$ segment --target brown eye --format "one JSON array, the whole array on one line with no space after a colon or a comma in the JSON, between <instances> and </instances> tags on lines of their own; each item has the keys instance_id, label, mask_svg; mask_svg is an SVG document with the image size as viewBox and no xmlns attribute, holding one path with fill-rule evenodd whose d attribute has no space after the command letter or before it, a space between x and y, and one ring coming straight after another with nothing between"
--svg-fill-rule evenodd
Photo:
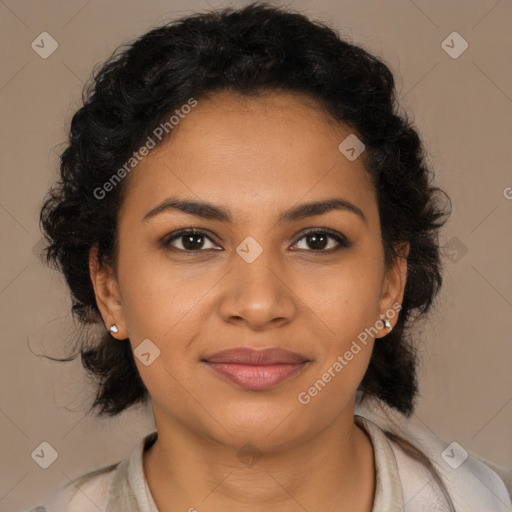
<instances>
[{"instance_id":1,"label":"brown eye","mask_svg":"<svg viewBox=\"0 0 512 512\"><path fill-rule=\"evenodd\" d=\"M311 230L304 234L302 236L293 246L297 246L303 240L306 242L302 245L306 246L297 248L301 250L309 250L309 252L332 252L344 247L348 247L351 245L343 235L322 229L318 229L314 230ZM333 241L336 243L329 242L329 240Z\"/></svg>"},{"instance_id":2,"label":"brown eye","mask_svg":"<svg viewBox=\"0 0 512 512\"><path fill-rule=\"evenodd\" d=\"M215 248L216 246L208 236L201 231L190 229L188 230L182 230L165 239L162 243L166 248L187 252L192 252Z\"/></svg>"}]
</instances>

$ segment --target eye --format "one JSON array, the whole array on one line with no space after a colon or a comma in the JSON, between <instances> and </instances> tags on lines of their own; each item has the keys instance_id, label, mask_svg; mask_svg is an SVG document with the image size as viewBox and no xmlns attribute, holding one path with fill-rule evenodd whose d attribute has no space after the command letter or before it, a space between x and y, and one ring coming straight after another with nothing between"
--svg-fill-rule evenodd
<instances>
[{"instance_id":1,"label":"eye","mask_svg":"<svg viewBox=\"0 0 512 512\"><path fill-rule=\"evenodd\" d=\"M344 236L339 233L324 229L312 229L303 234L301 238L292 247L297 246L303 240L305 240L306 250L308 246L313 249L308 252L326 252L328 253L336 251L342 248L347 248L351 246L351 244ZM329 247L329 239L333 240L338 244L333 246ZM304 247L298 247L298 249L304 249Z\"/></svg>"},{"instance_id":2,"label":"eye","mask_svg":"<svg viewBox=\"0 0 512 512\"><path fill-rule=\"evenodd\" d=\"M304 233L292 247L292 250L306 250L309 252L315 252L330 253L352 245L342 234L323 228L311 229ZM185 252L201 252L208 249L219 250L206 231L198 228L186 228L173 233L163 239L161 243L165 248ZM307 247L298 247L303 239ZM329 240L336 242L334 245L329 247Z\"/></svg>"},{"instance_id":3,"label":"eye","mask_svg":"<svg viewBox=\"0 0 512 512\"><path fill-rule=\"evenodd\" d=\"M204 249L216 248L211 239L203 230L192 228L187 228L174 233L170 237L166 237L162 242L164 247L174 249L186 252L198 252ZM208 242L213 246L208 247Z\"/></svg>"}]
</instances>

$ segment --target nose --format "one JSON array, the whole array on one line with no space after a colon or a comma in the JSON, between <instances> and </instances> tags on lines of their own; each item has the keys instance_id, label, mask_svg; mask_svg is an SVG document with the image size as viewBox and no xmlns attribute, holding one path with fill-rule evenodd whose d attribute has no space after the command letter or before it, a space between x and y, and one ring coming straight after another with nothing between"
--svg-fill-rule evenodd
<instances>
[{"instance_id":1,"label":"nose","mask_svg":"<svg viewBox=\"0 0 512 512\"><path fill-rule=\"evenodd\" d=\"M235 252L233 256L233 266L231 270L223 281L224 286L219 305L219 312L225 322L245 324L253 330L262 330L271 325L275 327L291 322L297 313L298 299L293 290L293 284L290 274L285 271L282 264L275 258L270 257L269 251L263 251L257 259L249 263Z\"/></svg>"}]
</instances>

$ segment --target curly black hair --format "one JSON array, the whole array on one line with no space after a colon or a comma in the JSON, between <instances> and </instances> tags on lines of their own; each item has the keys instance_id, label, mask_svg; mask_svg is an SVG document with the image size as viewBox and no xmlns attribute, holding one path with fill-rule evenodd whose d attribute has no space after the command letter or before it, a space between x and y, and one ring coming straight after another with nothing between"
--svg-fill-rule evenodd
<instances>
[{"instance_id":1,"label":"curly black hair","mask_svg":"<svg viewBox=\"0 0 512 512\"><path fill-rule=\"evenodd\" d=\"M45 258L63 272L72 296L72 312L85 330L88 325L102 323L89 272L88 262L90 249L97 246L99 263L115 269L118 253L117 217L129 180L122 179L106 193L98 193L169 116L192 99L199 101L223 89L246 95L275 91L298 92L313 98L338 122L349 127L365 145L364 165L376 188L386 269L401 255L399 249L406 243L410 244L407 260L407 278L402 306L396 326L383 341L375 343L369 366L359 387L364 396L375 396L408 416L413 412L418 389L416 370L418 361L411 330L416 320L431 309L442 280L438 232L448 215L437 193L447 194L432 184L432 172L426 163L425 151L415 128L405 113L400 113L393 75L384 63L361 47L341 39L335 30L302 14L259 2L240 9L229 8L191 15L153 29L130 44L119 47L93 76L83 93L83 104L73 116L69 132L69 143L60 156L60 179L51 189L42 206L40 220L43 233L48 242ZM129 340L115 340L106 329L98 340L87 336L77 341L78 351L68 361L80 353L84 368L98 383L97 395L91 408L112 416L139 402L146 403L149 394L137 370ZM171 129L157 144L172 136Z\"/></svg>"}]
</instances>

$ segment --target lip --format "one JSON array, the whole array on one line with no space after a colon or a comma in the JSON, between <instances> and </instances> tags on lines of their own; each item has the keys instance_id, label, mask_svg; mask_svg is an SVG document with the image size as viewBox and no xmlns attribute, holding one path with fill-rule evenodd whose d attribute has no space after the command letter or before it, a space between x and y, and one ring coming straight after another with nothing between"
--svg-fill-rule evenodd
<instances>
[{"instance_id":1,"label":"lip","mask_svg":"<svg viewBox=\"0 0 512 512\"><path fill-rule=\"evenodd\" d=\"M278 348L257 350L242 347L218 352L202 360L218 375L223 378L235 383L245 389L260 390L271 388L299 373L310 361L299 354Z\"/></svg>"},{"instance_id":2,"label":"lip","mask_svg":"<svg viewBox=\"0 0 512 512\"><path fill-rule=\"evenodd\" d=\"M251 365L291 364L298 363L302 363L308 360L301 355L281 348L271 348L259 350L243 347L236 347L238 348L229 349L217 352L202 359L211 363L233 363Z\"/></svg>"}]
</instances>

